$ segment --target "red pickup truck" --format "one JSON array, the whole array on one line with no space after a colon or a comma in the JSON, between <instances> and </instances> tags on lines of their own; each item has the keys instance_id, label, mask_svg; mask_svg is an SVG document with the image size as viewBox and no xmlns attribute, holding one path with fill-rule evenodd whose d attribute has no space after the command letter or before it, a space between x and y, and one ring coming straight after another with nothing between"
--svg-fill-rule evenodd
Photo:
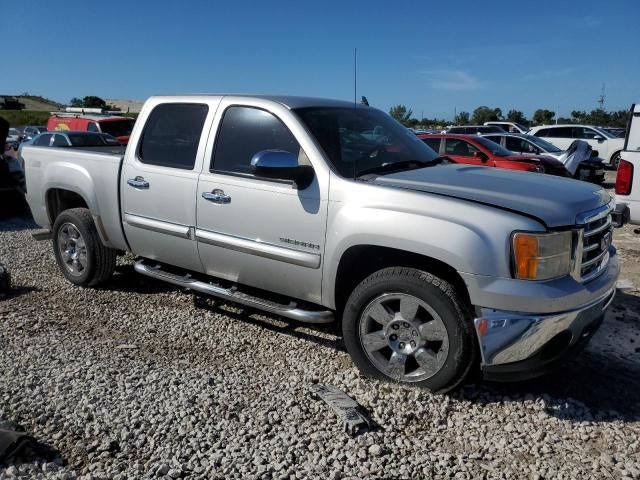
<instances>
[{"instance_id":1,"label":"red pickup truck","mask_svg":"<svg viewBox=\"0 0 640 480\"><path fill-rule=\"evenodd\" d=\"M417 136L440 155L448 157L452 162L468 164L542 173L565 177L572 177L570 173L560 161L551 157L534 155L521 155L515 154L498 144L481 136L457 134L421 134Z\"/></svg>"}]
</instances>

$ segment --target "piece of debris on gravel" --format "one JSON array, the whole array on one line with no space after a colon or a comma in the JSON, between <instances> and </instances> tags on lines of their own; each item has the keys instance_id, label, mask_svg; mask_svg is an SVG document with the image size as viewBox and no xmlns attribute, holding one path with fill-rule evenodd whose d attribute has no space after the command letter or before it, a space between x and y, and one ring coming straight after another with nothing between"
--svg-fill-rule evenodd
<instances>
[{"instance_id":1,"label":"piece of debris on gravel","mask_svg":"<svg viewBox=\"0 0 640 480\"><path fill-rule=\"evenodd\" d=\"M372 425L372 423L360 405L345 393L337 388L329 385L317 384L312 384L310 388L311 393L316 397L324 401L334 412L343 423L343 428L346 433L352 436L368 431Z\"/></svg>"},{"instance_id":2,"label":"piece of debris on gravel","mask_svg":"<svg viewBox=\"0 0 640 480\"><path fill-rule=\"evenodd\" d=\"M35 242L29 234L35 225L20 219L0 223L0 250L3 262L12 270L14 289L0 304L0 420L13 420L60 455L56 458L37 457L0 465L0 478L85 479L228 478L429 478L442 479L455 478L640 478L640 295L636 289L621 290L589 347L567 366L546 377L523 384L469 384L447 396L362 378L354 367L334 330L327 327L311 328L215 301L194 303L194 295L134 273L130 257L121 257L115 277L101 289L83 289L69 285L58 271L49 242ZM343 435L325 404L309 397L309 384L330 384L356 398L381 428L353 437ZM640 286L640 240L628 225L616 233L616 243L623 262L623 279Z\"/></svg>"}]
</instances>

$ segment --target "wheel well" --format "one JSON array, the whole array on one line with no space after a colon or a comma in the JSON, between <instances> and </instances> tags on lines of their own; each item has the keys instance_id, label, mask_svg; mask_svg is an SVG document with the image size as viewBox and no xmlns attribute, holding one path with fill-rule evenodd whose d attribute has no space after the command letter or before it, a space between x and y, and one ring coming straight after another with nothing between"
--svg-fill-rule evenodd
<instances>
[{"instance_id":1,"label":"wheel well","mask_svg":"<svg viewBox=\"0 0 640 480\"><path fill-rule=\"evenodd\" d=\"M470 301L467 289L463 279L454 268L443 262L427 256L401 250L385 247L367 245L351 246L343 255L337 270L335 289L335 295L336 313L340 315L349 296L355 287L368 276L378 270L392 266L409 267L426 271L451 283L470 306Z\"/></svg>"},{"instance_id":2,"label":"wheel well","mask_svg":"<svg viewBox=\"0 0 640 480\"><path fill-rule=\"evenodd\" d=\"M72 208L88 208L88 206L84 199L78 194L69 190L59 189L50 189L46 195L46 200L47 210L51 225L54 223L58 215L63 211Z\"/></svg>"}]
</instances>

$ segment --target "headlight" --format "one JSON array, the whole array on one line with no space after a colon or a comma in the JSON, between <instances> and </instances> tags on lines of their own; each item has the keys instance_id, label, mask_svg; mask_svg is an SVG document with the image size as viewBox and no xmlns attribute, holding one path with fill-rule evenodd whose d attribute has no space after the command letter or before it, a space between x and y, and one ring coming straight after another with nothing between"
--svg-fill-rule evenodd
<instances>
[{"instance_id":1,"label":"headlight","mask_svg":"<svg viewBox=\"0 0 640 480\"><path fill-rule=\"evenodd\" d=\"M515 232L512 236L512 246L513 276L518 279L535 280L548 280L570 274L572 261L572 231L563 232L540 233Z\"/></svg>"}]
</instances>

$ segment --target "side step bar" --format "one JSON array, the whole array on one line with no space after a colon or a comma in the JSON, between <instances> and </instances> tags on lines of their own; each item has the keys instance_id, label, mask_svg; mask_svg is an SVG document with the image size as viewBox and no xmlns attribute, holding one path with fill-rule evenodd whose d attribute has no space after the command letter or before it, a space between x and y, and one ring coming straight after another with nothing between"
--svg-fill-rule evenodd
<instances>
[{"instance_id":1,"label":"side step bar","mask_svg":"<svg viewBox=\"0 0 640 480\"><path fill-rule=\"evenodd\" d=\"M195 279L189 274L181 275L162 270L162 265L156 263L152 264L144 260L138 260L133 267L138 273L164 281L172 284L241 304L278 315L304 323L323 324L334 322L334 314L328 310L306 310L298 308L294 301L287 305L282 304L243 293L234 287L226 288Z\"/></svg>"}]
</instances>

